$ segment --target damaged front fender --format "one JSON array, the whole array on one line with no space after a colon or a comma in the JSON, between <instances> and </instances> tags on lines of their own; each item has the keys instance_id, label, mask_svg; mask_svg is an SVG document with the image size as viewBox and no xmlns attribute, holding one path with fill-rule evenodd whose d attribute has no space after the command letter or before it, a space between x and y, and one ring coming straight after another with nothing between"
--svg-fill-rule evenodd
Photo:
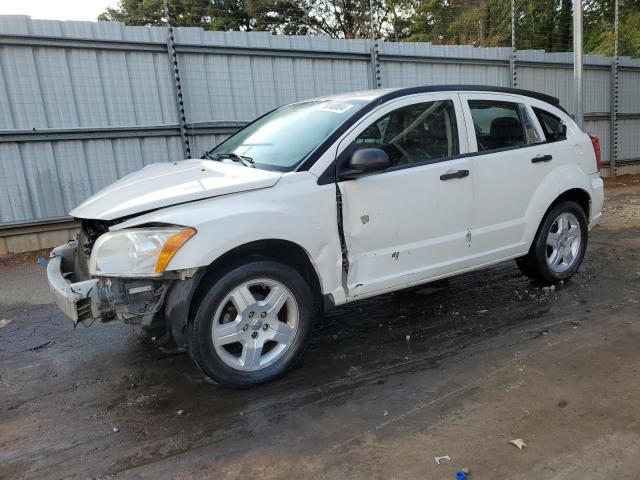
<instances>
[{"instance_id":1,"label":"damaged front fender","mask_svg":"<svg viewBox=\"0 0 640 480\"><path fill-rule=\"evenodd\" d=\"M192 276L182 281L175 281L167 295L165 305L165 313L168 329L175 342L179 347L186 348L188 341L188 334L189 312L193 298L202 279L206 273L205 268L197 272Z\"/></svg>"}]
</instances>

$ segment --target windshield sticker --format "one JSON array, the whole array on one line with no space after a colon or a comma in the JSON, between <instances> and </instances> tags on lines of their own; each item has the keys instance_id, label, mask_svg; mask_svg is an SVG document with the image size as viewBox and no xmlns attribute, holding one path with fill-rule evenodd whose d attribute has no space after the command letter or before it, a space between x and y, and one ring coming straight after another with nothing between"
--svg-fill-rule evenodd
<instances>
[{"instance_id":1,"label":"windshield sticker","mask_svg":"<svg viewBox=\"0 0 640 480\"><path fill-rule=\"evenodd\" d=\"M321 111L326 111L341 114L351 109L354 105L344 103L330 102L323 105L318 109Z\"/></svg>"}]
</instances>

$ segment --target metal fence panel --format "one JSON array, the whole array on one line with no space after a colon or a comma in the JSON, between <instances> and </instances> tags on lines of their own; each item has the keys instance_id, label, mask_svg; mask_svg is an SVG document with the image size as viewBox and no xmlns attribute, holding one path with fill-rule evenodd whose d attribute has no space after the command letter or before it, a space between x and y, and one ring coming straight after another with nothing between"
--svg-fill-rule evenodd
<instances>
[{"instance_id":1,"label":"metal fence panel","mask_svg":"<svg viewBox=\"0 0 640 480\"><path fill-rule=\"evenodd\" d=\"M163 27L129 27L116 22L67 22L31 19L25 16L0 16L0 226L63 217L79 202L119 178L146 165L182 158L172 60L167 53L167 29ZM262 32L206 32L198 28L175 28L175 40L187 127L194 157L217 144L244 123L280 105L313 97L373 88L370 40L338 40L317 36L277 36ZM471 46L445 46L426 43L378 43L382 87L404 87L429 84L457 83L508 86L511 80L509 48L475 48ZM571 111L573 107L572 54L537 51L517 51L517 86L555 95ZM595 55L585 56L585 128L600 137L605 161L610 157L611 58ZM640 60L621 57L620 62L620 115L617 141L620 160L640 159Z\"/></svg>"},{"instance_id":2,"label":"metal fence panel","mask_svg":"<svg viewBox=\"0 0 640 480\"><path fill-rule=\"evenodd\" d=\"M640 113L640 70L628 71L630 70L622 70L619 74L619 97L620 113Z\"/></svg>"},{"instance_id":3,"label":"metal fence panel","mask_svg":"<svg viewBox=\"0 0 640 480\"><path fill-rule=\"evenodd\" d=\"M634 119L626 120L627 119L619 121L618 132L618 148L620 160L624 161L625 160L637 159L640 151L640 119Z\"/></svg>"}]
</instances>

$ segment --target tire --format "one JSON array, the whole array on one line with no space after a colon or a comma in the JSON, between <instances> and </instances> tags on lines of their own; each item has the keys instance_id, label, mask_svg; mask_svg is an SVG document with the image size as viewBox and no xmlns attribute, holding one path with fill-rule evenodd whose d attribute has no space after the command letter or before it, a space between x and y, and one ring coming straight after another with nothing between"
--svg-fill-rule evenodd
<instances>
[{"instance_id":1,"label":"tire","mask_svg":"<svg viewBox=\"0 0 640 480\"><path fill-rule=\"evenodd\" d=\"M237 265L211 281L197 307L189 333L189 353L197 365L211 378L221 384L238 388L247 388L280 377L293 366L302 354L312 328L314 314L312 293L308 284L297 271L286 265L270 260L257 260Z\"/></svg>"},{"instance_id":2,"label":"tire","mask_svg":"<svg viewBox=\"0 0 640 480\"><path fill-rule=\"evenodd\" d=\"M585 213L581 206L575 202L567 200L559 203L551 208L545 216L537 232L528 254L516 260L518 266L524 275L541 282L549 284L554 284L568 279L577 272L584 258L588 240L588 226Z\"/></svg>"}]
</instances>

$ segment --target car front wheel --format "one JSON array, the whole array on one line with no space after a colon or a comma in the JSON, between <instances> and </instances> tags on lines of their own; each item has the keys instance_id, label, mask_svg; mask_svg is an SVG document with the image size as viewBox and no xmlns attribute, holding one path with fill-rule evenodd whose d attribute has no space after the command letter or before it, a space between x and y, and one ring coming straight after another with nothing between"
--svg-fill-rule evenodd
<instances>
[{"instance_id":1,"label":"car front wheel","mask_svg":"<svg viewBox=\"0 0 640 480\"><path fill-rule=\"evenodd\" d=\"M286 265L269 260L251 262L232 268L209 284L208 289L198 306L191 327L189 351L196 364L210 377L220 383L240 388L252 386L276 378L286 372L301 356L313 322L313 298L309 286L297 271Z\"/></svg>"},{"instance_id":2,"label":"car front wheel","mask_svg":"<svg viewBox=\"0 0 640 480\"><path fill-rule=\"evenodd\" d=\"M563 201L554 206L543 219L529 252L526 256L517 259L517 263L521 271L530 278L552 284L569 278L577 272L583 260L586 250L588 238L588 227L585 213L580 205L572 201Z\"/></svg>"}]
</instances>

